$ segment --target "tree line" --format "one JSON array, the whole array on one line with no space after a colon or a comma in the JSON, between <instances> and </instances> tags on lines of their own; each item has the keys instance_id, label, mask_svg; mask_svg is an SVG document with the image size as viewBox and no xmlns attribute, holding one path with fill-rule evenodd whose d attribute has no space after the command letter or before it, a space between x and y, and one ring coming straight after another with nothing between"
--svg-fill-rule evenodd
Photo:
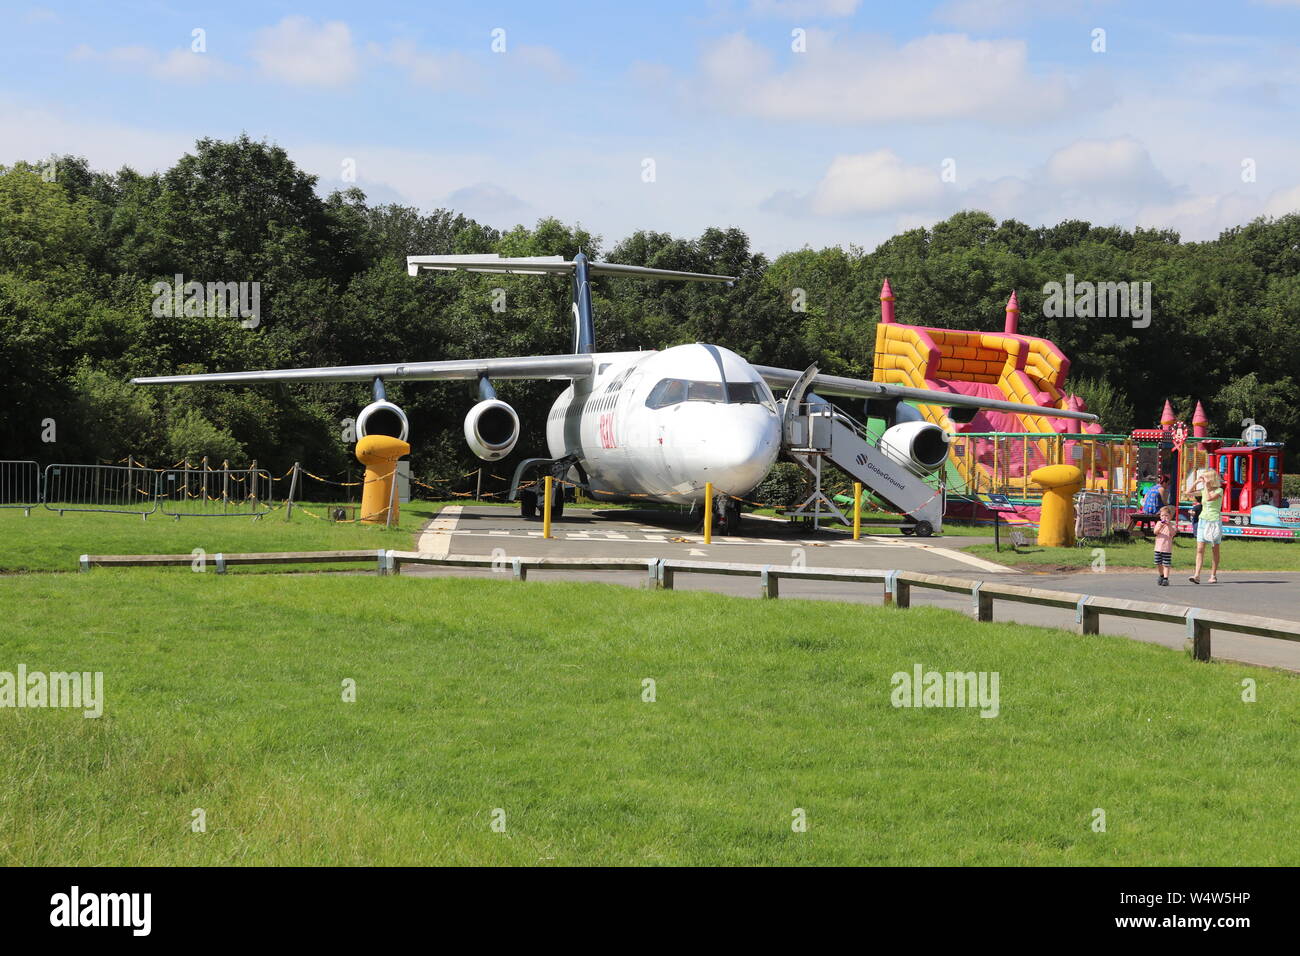
<instances>
[{"instance_id":1,"label":"tree line","mask_svg":"<svg viewBox=\"0 0 1300 956\"><path fill-rule=\"evenodd\" d=\"M259 462L279 472L296 460L336 472L352 463L348 423L370 399L367 383L143 388L128 384L137 375L560 353L570 348L571 322L568 278L405 273L408 254L587 255L637 265L740 276L734 286L596 280L597 348L630 351L702 340L724 345L759 363L870 378L881 282L889 276L900 323L1000 331L1006 298L1017 289L1023 333L1054 339L1072 361L1071 390L1082 393L1110 433L1156 424L1166 397L1186 420L1198 398L1205 404L1215 435L1238 436L1243 418L1254 418L1294 452L1300 449L1295 377L1300 364L1300 215L1256 220L1205 242L1183 242L1174 231L1096 226L1078 220L1037 227L971 210L895 236L875 248L799 248L769 260L736 228L710 228L694 239L641 230L614 244L552 217L503 232L451 211L371 203L355 187L327 194L280 147L243 136L231 142L204 139L164 173L101 172L69 156L0 166L0 423L3 457L56 461L115 461L130 453L158 467L185 458ZM415 474L446 477L478 464L461 438L462 417L475 400L468 383L394 383L388 393L410 415ZM1150 283L1150 325L1137 329L1128 319L1067 315L1043 302L1069 275L1075 283ZM557 382L502 382L498 392L520 412L524 432L512 457L494 468L505 475L519 456L544 453L544 422ZM185 305L166 289L188 282L256 285L256 315Z\"/></svg>"}]
</instances>

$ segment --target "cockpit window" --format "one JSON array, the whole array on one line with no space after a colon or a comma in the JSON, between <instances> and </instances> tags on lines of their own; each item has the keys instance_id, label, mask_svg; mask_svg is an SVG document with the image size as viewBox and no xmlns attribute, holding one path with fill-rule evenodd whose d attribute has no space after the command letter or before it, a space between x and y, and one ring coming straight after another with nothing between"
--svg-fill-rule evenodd
<instances>
[{"instance_id":1,"label":"cockpit window","mask_svg":"<svg viewBox=\"0 0 1300 956\"><path fill-rule=\"evenodd\" d=\"M646 399L646 406L653 409L663 408L686 401L721 403L729 399L731 404L766 404L766 396L761 384L753 382L727 382L725 393L722 382L694 381L664 379L656 384Z\"/></svg>"}]
</instances>

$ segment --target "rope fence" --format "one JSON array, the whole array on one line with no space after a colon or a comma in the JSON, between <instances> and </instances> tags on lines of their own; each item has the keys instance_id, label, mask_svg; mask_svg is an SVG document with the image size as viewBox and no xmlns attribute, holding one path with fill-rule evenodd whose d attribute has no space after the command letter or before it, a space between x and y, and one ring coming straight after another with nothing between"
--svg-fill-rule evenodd
<instances>
[{"instance_id":1,"label":"rope fence","mask_svg":"<svg viewBox=\"0 0 1300 956\"><path fill-rule=\"evenodd\" d=\"M256 461L243 468L231 467L227 460L214 467L206 458L196 464L186 459L156 469L133 455L116 461L93 464L50 464L42 471L34 461L0 461L0 507L31 509L42 505L55 512L100 512L148 515L161 514L171 518L220 516L262 518L284 508L288 520L296 509L316 520L353 523L384 517L387 509L371 514L360 514L360 494L368 483L387 481L396 474L403 500L508 502L511 477L481 468L444 478L412 476L394 460L394 469L367 479L361 467L333 476L318 473L297 462L278 476L258 467ZM627 492L581 486L571 481L556 478L554 485L568 493L615 497L649 503L681 492ZM863 503L871 505L870 520L909 518L908 514L893 510L864 488ZM721 496L756 509L770 509L779 514L797 505L728 494ZM519 489L540 489L541 480L520 482ZM940 485L926 504L945 493Z\"/></svg>"}]
</instances>

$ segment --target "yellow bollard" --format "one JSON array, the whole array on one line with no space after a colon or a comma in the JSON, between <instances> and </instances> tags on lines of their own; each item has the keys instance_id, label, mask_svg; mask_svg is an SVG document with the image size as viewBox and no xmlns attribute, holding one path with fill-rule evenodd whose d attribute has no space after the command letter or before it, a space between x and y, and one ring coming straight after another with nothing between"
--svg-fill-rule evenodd
<instances>
[{"instance_id":1,"label":"yellow bollard","mask_svg":"<svg viewBox=\"0 0 1300 956\"><path fill-rule=\"evenodd\" d=\"M1049 465L1037 469L1029 476L1032 481L1044 488L1041 509L1037 542L1042 547L1069 547L1075 544L1074 526L1075 518L1073 496L1083 486L1083 474L1080 468L1070 465Z\"/></svg>"},{"instance_id":2,"label":"yellow bollard","mask_svg":"<svg viewBox=\"0 0 1300 956\"><path fill-rule=\"evenodd\" d=\"M711 544L712 520L712 509L713 487L711 482L706 482L705 489L706 494L704 506L704 544Z\"/></svg>"},{"instance_id":3,"label":"yellow bollard","mask_svg":"<svg viewBox=\"0 0 1300 956\"><path fill-rule=\"evenodd\" d=\"M853 540L860 540L861 524L861 503L863 486L861 482L854 482L854 506L853 529Z\"/></svg>"},{"instance_id":4,"label":"yellow bollard","mask_svg":"<svg viewBox=\"0 0 1300 956\"><path fill-rule=\"evenodd\" d=\"M549 539L553 536L551 534L552 520L552 503L553 477L548 475L544 480L543 528L543 539Z\"/></svg>"},{"instance_id":5,"label":"yellow bollard","mask_svg":"<svg viewBox=\"0 0 1300 956\"><path fill-rule=\"evenodd\" d=\"M361 510L361 522L373 524L396 524L398 508L393 489L398 459L410 453L410 444L395 437L377 434L363 436L356 444L355 456L366 468ZM391 522L388 513L391 502L393 513Z\"/></svg>"}]
</instances>

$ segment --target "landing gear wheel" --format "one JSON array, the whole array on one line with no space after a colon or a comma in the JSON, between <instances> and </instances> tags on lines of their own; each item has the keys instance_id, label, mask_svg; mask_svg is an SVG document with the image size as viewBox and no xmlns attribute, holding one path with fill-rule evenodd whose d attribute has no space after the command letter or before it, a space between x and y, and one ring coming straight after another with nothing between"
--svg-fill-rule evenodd
<instances>
[{"instance_id":1,"label":"landing gear wheel","mask_svg":"<svg viewBox=\"0 0 1300 956\"><path fill-rule=\"evenodd\" d=\"M715 502L714 512L717 517L717 527L720 533L729 536L737 535L740 529L741 517L740 503L730 497L721 495L716 497Z\"/></svg>"},{"instance_id":2,"label":"landing gear wheel","mask_svg":"<svg viewBox=\"0 0 1300 956\"><path fill-rule=\"evenodd\" d=\"M565 499L564 486L557 483L554 487L552 493L552 519L557 520L563 517Z\"/></svg>"},{"instance_id":3,"label":"landing gear wheel","mask_svg":"<svg viewBox=\"0 0 1300 956\"><path fill-rule=\"evenodd\" d=\"M536 492L529 490L519 491L520 512L522 518L531 520L535 517L537 508L537 496Z\"/></svg>"},{"instance_id":4,"label":"landing gear wheel","mask_svg":"<svg viewBox=\"0 0 1300 956\"><path fill-rule=\"evenodd\" d=\"M933 535L933 526L929 521L918 521L914 528L917 537L929 537Z\"/></svg>"}]
</instances>

